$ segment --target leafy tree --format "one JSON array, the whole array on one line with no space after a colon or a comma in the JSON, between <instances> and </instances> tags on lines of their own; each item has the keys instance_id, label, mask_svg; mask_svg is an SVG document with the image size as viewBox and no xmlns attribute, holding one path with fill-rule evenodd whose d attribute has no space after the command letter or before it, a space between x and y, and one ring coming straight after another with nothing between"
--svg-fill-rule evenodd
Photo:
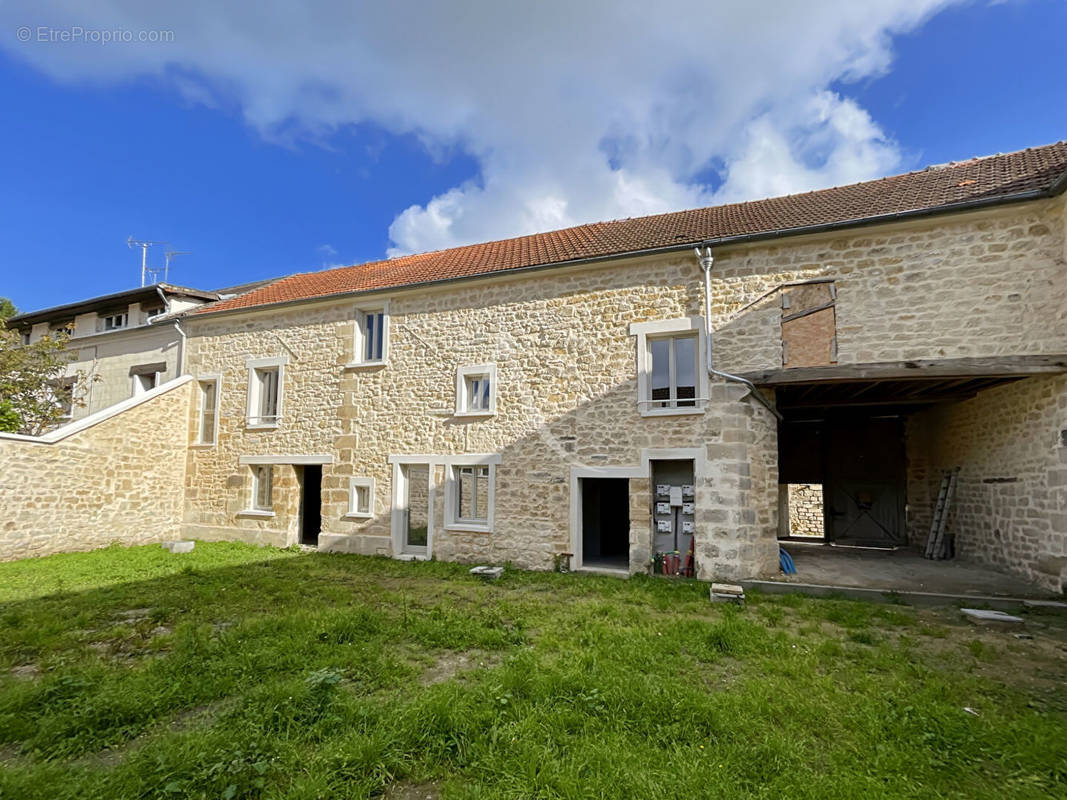
<instances>
[{"instance_id":1,"label":"leafy tree","mask_svg":"<svg viewBox=\"0 0 1067 800\"><path fill-rule=\"evenodd\" d=\"M76 381L65 379L64 373L73 356L65 349L68 337L65 333L49 334L30 344L23 346L19 332L0 326L0 431L39 435L58 424L68 408L84 404L76 388L82 376L75 376Z\"/></svg>"},{"instance_id":2,"label":"leafy tree","mask_svg":"<svg viewBox=\"0 0 1067 800\"><path fill-rule=\"evenodd\" d=\"M8 319L16 315L18 311L13 302L8 298L4 297L0 297L0 322L4 322Z\"/></svg>"}]
</instances>

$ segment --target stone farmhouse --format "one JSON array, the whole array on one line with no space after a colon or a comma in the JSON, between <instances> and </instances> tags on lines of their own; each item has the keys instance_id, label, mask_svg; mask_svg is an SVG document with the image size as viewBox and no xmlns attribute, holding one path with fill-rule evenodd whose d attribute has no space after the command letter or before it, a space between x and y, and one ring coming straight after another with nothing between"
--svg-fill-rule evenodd
<instances>
[{"instance_id":1,"label":"stone farmhouse","mask_svg":"<svg viewBox=\"0 0 1067 800\"><path fill-rule=\"evenodd\" d=\"M945 545L958 559L984 564L1059 592L1067 571L1067 142L807 194L603 223L290 277L184 312L182 377L39 440L0 435L0 552L8 557L103 544L104 540L227 539L389 556L640 573L660 568L663 553L693 554L699 579L742 579L777 572L781 539L815 539L840 546L925 548L944 477L953 480ZM91 485L68 465L94 451L114 478ZM113 452L119 430L127 432L124 452ZM46 498L74 498L58 510Z\"/></svg>"}]
</instances>

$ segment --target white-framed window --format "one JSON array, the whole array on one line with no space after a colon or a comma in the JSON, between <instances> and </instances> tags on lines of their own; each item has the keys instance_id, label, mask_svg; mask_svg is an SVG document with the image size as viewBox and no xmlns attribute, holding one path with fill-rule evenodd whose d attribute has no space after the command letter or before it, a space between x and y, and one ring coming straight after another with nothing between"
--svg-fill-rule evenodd
<instances>
[{"instance_id":1,"label":"white-framed window","mask_svg":"<svg viewBox=\"0 0 1067 800\"><path fill-rule=\"evenodd\" d=\"M261 512L273 512L273 466L268 464L259 464L251 467L252 475L251 510Z\"/></svg>"},{"instance_id":2,"label":"white-framed window","mask_svg":"<svg viewBox=\"0 0 1067 800\"><path fill-rule=\"evenodd\" d=\"M220 381L220 375L203 375L198 378L198 423L196 443L200 445L215 445L217 441L219 421L218 409Z\"/></svg>"},{"instance_id":3,"label":"white-framed window","mask_svg":"<svg viewBox=\"0 0 1067 800\"><path fill-rule=\"evenodd\" d=\"M345 517L352 519L367 519L373 517L374 507L375 479L370 477L352 477L349 482L349 507Z\"/></svg>"},{"instance_id":4,"label":"white-framed window","mask_svg":"<svg viewBox=\"0 0 1067 800\"><path fill-rule=\"evenodd\" d=\"M492 530L495 499L495 463L449 463L447 467L446 494L446 527L457 530L486 531Z\"/></svg>"},{"instance_id":5,"label":"white-framed window","mask_svg":"<svg viewBox=\"0 0 1067 800\"><path fill-rule=\"evenodd\" d=\"M680 319L635 323L630 326L630 334L637 336L638 409L645 416L703 413L708 397L708 378L705 366L705 337L702 317L690 317Z\"/></svg>"},{"instance_id":6,"label":"white-framed window","mask_svg":"<svg viewBox=\"0 0 1067 800\"><path fill-rule=\"evenodd\" d=\"M249 379L247 403L246 426L250 428L274 428L278 426L282 416L284 370L287 360L284 356L274 358L251 359L246 362L249 372Z\"/></svg>"},{"instance_id":7,"label":"white-framed window","mask_svg":"<svg viewBox=\"0 0 1067 800\"><path fill-rule=\"evenodd\" d=\"M382 366L388 362L389 342L389 305L387 301L380 305L357 308L355 314L353 360L348 366L354 367L363 366Z\"/></svg>"},{"instance_id":8,"label":"white-framed window","mask_svg":"<svg viewBox=\"0 0 1067 800\"><path fill-rule=\"evenodd\" d=\"M489 416L496 413L496 364L477 365L460 367L457 371L456 390L456 416Z\"/></svg>"},{"instance_id":9,"label":"white-framed window","mask_svg":"<svg viewBox=\"0 0 1067 800\"><path fill-rule=\"evenodd\" d=\"M100 318L100 329L104 331L111 331L126 328L128 313L124 311L105 315Z\"/></svg>"}]
</instances>

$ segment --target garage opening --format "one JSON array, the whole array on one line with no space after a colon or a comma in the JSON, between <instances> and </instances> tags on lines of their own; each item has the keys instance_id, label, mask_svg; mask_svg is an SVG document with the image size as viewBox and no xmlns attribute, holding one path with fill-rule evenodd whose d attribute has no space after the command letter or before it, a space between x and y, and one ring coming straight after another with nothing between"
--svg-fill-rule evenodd
<instances>
[{"instance_id":1,"label":"garage opening","mask_svg":"<svg viewBox=\"0 0 1067 800\"><path fill-rule=\"evenodd\" d=\"M308 465L296 468L300 489L300 500L299 519L300 527L299 540L302 545L317 546L321 527L321 497L322 467L318 465Z\"/></svg>"},{"instance_id":2,"label":"garage opening","mask_svg":"<svg viewBox=\"0 0 1067 800\"><path fill-rule=\"evenodd\" d=\"M624 478L580 478L582 505L582 566L627 570L629 566L629 481Z\"/></svg>"}]
</instances>

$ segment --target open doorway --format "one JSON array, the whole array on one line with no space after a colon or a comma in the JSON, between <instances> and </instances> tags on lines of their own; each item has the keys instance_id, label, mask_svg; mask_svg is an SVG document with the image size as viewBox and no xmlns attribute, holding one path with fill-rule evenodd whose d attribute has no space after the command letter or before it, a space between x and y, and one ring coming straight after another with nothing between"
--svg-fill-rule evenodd
<instances>
[{"instance_id":1,"label":"open doorway","mask_svg":"<svg viewBox=\"0 0 1067 800\"><path fill-rule=\"evenodd\" d=\"M321 499L322 467L318 465L308 465L301 467L297 467L297 475L300 487L299 530L299 540L302 545L317 546L321 527Z\"/></svg>"},{"instance_id":2,"label":"open doorway","mask_svg":"<svg viewBox=\"0 0 1067 800\"><path fill-rule=\"evenodd\" d=\"M412 463L400 465L397 478L398 482L398 502L396 510L395 524L399 523L399 554L409 556L427 556L429 552L429 540L431 497L431 465L427 463Z\"/></svg>"},{"instance_id":3,"label":"open doorway","mask_svg":"<svg viewBox=\"0 0 1067 800\"><path fill-rule=\"evenodd\" d=\"M629 565L629 481L625 478L581 478L581 564L586 567L628 570Z\"/></svg>"},{"instance_id":4,"label":"open doorway","mask_svg":"<svg viewBox=\"0 0 1067 800\"><path fill-rule=\"evenodd\" d=\"M823 485L819 483L792 483L783 484L787 509L783 521L788 527L785 533L786 538L794 538L807 541L821 541L825 539L825 522Z\"/></svg>"}]
</instances>

